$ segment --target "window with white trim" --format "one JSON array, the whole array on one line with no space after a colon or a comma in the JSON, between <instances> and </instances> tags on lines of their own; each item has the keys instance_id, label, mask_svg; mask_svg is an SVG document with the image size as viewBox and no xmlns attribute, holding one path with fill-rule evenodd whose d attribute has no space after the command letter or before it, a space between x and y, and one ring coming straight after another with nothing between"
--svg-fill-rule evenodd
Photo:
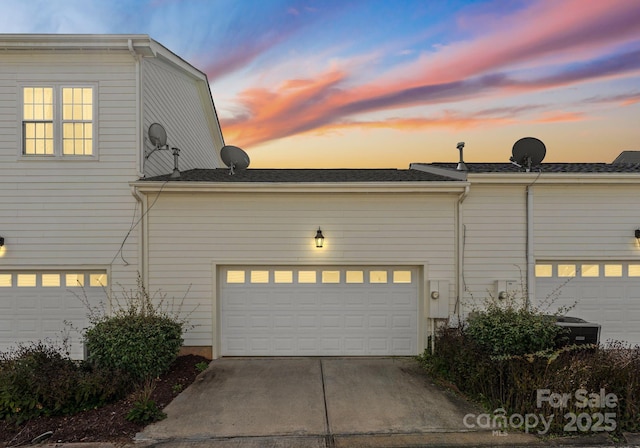
<instances>
[{"instance_id":1,"label":"window with white trim","mask_svg":"<svg viewBox=\"0 0 640 448\"><path fill-rule=\"evenodd\" d=\"M29 157L78 157L95 156L94 128L95 122L95 90L94 86L43 85L22 87L22 122L23 134L22 155Z\"/></svg>"}]
</instances>

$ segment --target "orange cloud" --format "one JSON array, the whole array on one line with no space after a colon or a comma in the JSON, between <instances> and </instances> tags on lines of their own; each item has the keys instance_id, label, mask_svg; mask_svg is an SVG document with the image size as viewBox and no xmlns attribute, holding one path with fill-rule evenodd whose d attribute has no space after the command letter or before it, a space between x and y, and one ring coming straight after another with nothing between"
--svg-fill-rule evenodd
<instances>
[{"instance_id":1,"label":"orange cloud","mask_svg":"<svg viewBox=\"0 0 640 448\"><path fill-rule=\"evenodd\" d=\"M541 123L571 122L575 122L584 121L588 119L585 115L581 113L569 112L549 112L551 113L544 114L540 117L534 120L534 122Z\"/></svg>"},{"instance_id":2,"label":"orange cloud","mask_svg":"<svg viewBox=\"0 0 640 448\"><path fill-rule=\"evenodd\" d=\"M253 88L245 90L238 98L244 112L232 118L221 120L227 141L244 147L313 130L327 131L344 127L394 127L404 129L416 129L432 126L466 127L478 124L504 124L513 122L515 118L492 114L464 117L416 118L369 121L355 120L359 114L414 106L448 103L494 94L541 90L592 80L638 72L640 68L640 50L599 58L599 51L612 44L625 42L638 33L637 24L640 20L640 8L635 0L612 0L608 2L585 2L581 0L569 0L561 2L541 2L505 20L506 26L477 39L444 47L435 54L422 56L418 61L362 86L348 87L354 83L353 75L344 69L331 69L313 79L287 79L274 88ZM563 57L574 64L549 74L528 79L518 79L499 71L531 64L544 64ZM586 120L585 115L576 113L553 113L535 120L542 123ZM594 51L589 62L575 63L578 57L585 58ZM545 20L531 20L532 16ZM525 113L514 109L513 113Z\"/></svg>"}]
</instances>

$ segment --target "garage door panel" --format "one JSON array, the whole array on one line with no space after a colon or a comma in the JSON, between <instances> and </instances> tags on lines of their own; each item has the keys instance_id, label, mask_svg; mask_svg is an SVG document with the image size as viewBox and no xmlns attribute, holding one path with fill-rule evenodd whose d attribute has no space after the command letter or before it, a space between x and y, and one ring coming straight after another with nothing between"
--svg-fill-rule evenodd
<instances>
[{"instance_id":1,"label":"garage door panel","mask_svg":"<svg viewBox=\"0 0 640 448\"><path fill-rule=\"evenodd\" d=\"M65 321L71 322L74 328L83 329L89 325L87 313L86 301L90 307L97 307L107 299L103 288L92 283L93 275L99 275L103 282L106 282L106 273L102 271L87 271L75 270L71 272L52 271L0 271L0 313L3 317L0 321L0 350L6 351L20 343L27 344L41 340L62 341L67 335L69 339L71 356L75 358L83 358L84 351L80 335L66 327ZM72 280L70 284L66 283L67 277ZM80 288L78 281L85 286Z\"/></svg>"},{"instance_id":2,"label":"garage door panel","mask_svg":"<svg viewBox=\"0 0 640 448\"><path fill-rule=\"evenodd\" d=\"M578 317L601 325L601 341L618 340L640 345L640 284L640 278L636 274L634 265L624 262L603 262L588 262L589 266L599 267L588 276L582 276L580 270L581 262L568 262L546 263L554 268L552 277L536 277L536 294L538 298L557 297L549 311L553 312L557 307L564 306L573 307L565 314L569 316ZM573 277L564 278L558 276L558 265L574 265L578 267Z\"/></svg>"},{"instance_id":3,"label":"garage door panel","mask_svg":"<svg viewBox=\"0 0 640 448\"><path fill-rule=\"evenodd\" d=\"M337 266L316 268L270 267L221 268L221 346L223 355L248 356L395 355L412 355L417 353L417 268L402 268L403 274L394 276L394 268L346 268ZM242 284L226 282L231 269L236 277L246 278L244 291L239 290ZM253 271L261 271L262 283L250 283ZM392 283L394 278L405 283ZM251 340L243 343L245 335ZM277 278L286 280L277 284Z\"/></svg>"},{"instance_id":4,"label":"garage door panel","mask_svg":"<svg viewBox=\"0 0 640 448\"><path fill-rule=\"evenodd\" d=\"M345 350L352 352L363 352L365 349L365 341L364 337L349 337L344 337Z\"/></svg>"},{"instance_id":5,"label":"garage door panel","mask_svg":"<svg viewBox=\"0 0 640 448\"><path fill-rule=\"evenodd\" d=\"M345 315L345 330L356 331L363 331L365 328L365 317L360 314L353 314L349 315Z\"/></svg>"}]
</instances>

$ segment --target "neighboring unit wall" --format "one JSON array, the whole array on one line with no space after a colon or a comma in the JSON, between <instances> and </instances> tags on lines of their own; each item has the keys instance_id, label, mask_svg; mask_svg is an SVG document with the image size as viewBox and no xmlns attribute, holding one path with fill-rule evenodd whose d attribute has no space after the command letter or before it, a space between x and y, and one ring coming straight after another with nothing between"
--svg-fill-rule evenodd
<instances>
[{"instance_id":1,"label":"neighboring unit wall","mask_svg":"<svg viewBox=\"0 0 640 448\"><path fill-rule=\"evenodd\" d=\"M209 99L210 95L202 80L197 80L188 74L163 60L148 58L143 58L141 66L143 93L142 97L143 111L143 138L145 151L147 155L153 148L147 137L149 126L153 123L161 123L167 134L167 143L172 147L180 148L179 163L179 170L198 168L204 169L221 167L219 151L223 145L222 138L211 102L207 103L204 99ZM148 177L171 173L174 167L174 160L171 150L155 151L144 162L144 174Z\"/></svg>"},{"instance_id":2,"label":"neighboring unit wall","mask_svg":"<svg viewBox=\"0 0 640 448\"><path fill-rule=\"evenodd\" d=\"M634 237L634 230L640 226L640 210L635 205L640 194L640 185L632 183L597 183L581 181L556 183L547 179L542 179L532 186L533 236L533 262L566 261L637 261L640 256L640 246ZM523 183L501 183L492 184L472 183L470 193L463 204L464 232L462 236L464 259L463 279L467 289L464 293L463 308L468 312L473 305L481 305L484 298L498 296L497 281L513 281L512 290L517 296L527 292L527 186ZM532 278L531 285L534 289L530 298L536 304L535 285Z\"/></svg>"},{"instance_id":3,"label":"neighboring unit wall","mask_svg":"<svg viewBox=\"0 0 640 448\"><path fill-rule=\"evenodd\" d=\"M535 255L537 260L572 260L576 259L597 260L639 260L640 250L634 237L634 230L640 227L640 209L637 202L640 197L640 185L636 184L619 185L611 184L581 184L577 185L538 185L534 187L534 217Z\"/></svg>"},{"instance_id":4,"label":"neighboring unit wall","mask_svg":"<svg viewBox=\"0 0 640 448\"><path fill-rule=\"evenodd\" d=\"M522 292L526 287L526 186L509 184L493 185L472 184L469 194L463 203L463 233L460 238L463 249L463 283L466 290L461 292L463 311L467 312L474 306L480 306L484 299L496 296L496 280L516 280L518 292Z\"/></svg>"},{"instance_id":5,"label":"neighboring unit wall","mask_svg":"<svg viewBox=\"0 0 640 448\"><path fill-rule=\"evenodd\" d=\"M137 143L136 81L134 61L127 50L120 53L64 52L0 51L0 195L0 236L5 237L5 246L0 254L0 270L19 269L45 270L65 267L106 270L110 273L109 283L135 284L138 259L137 232L132 232L122 247L122 257L118 254L125 238L139 213L135 216L137 204L127 183L136 179ZM21 156L21 87L23 83L44 84L53 82L71 85L90 82L95 87L97 107L94 147L97 157L81 158L32 158Z\"/></svg>"},{"instance_id":6,"label":"neighboring unit wall","mask_svg":"<svg viewBox=\"0 0 640 448\"><path fill-rule=\"evenodd\" d=\"M211 269L216 265L306 265L398 265L427 266L426 280L445 280L449 282L452 298L455 276L455 212L458 195L448 194L266 193L257 193L257 186L253 193L184 193L162 192L149 214L149 287L151 291L161 290L169 297L181 298L187 294L182 309L185 313L192 312L190 321L197 326L185 335L185 345L211 346L214 338L212 322L217 291L212 290L215 280ZM313 238L320 225L326 239L323 249L315 248ZM155 201L156 193L149 193L149 202Z\"/></svg>"}]
</instances>

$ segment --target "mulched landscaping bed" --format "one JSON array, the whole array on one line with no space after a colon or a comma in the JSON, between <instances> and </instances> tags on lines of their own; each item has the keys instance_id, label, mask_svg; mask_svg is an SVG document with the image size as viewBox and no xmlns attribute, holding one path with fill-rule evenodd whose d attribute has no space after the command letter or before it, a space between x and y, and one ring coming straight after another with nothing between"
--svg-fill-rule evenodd
<instances>
[{"instance_id":1,"label":"mulched landscaping bed","mask_svg":"<svg viewBox=\"0 0 640 448\"><path fill-rule=\"evenodd\" d=\"M27 422L17 428L0 420L0 446L10 447L29 444L37 437L50 431L54 432L46 442L116 442L120 443L131 442L133 437L144 428L144 425L127 421L125 417L132 407L134 400L131 396L97 409L88 410L72 416L67 416L40 418ZM193 355L185 355L177 358L168 371L156 380L156 386L152 396L159 408L163 408L183 390L193 382L199 373L196 364L210 361L205 358Z\"/></svg>"}]
</instances>

